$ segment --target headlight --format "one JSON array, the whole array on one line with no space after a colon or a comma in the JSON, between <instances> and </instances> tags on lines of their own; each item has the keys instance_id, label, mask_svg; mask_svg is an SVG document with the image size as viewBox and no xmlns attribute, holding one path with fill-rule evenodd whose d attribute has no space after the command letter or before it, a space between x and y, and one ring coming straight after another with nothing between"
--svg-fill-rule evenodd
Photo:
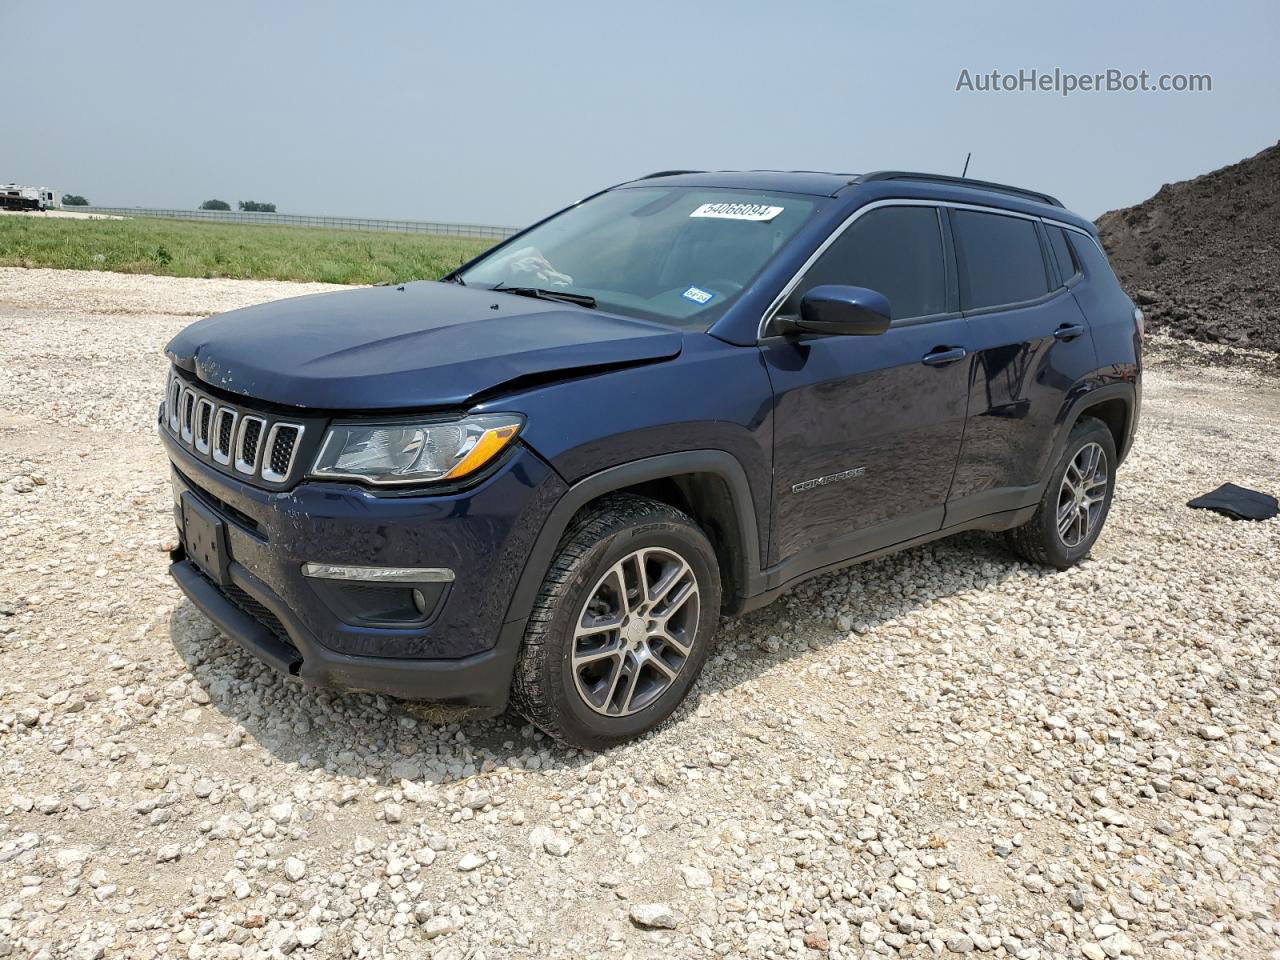
<instances>
[{"instance_id":1,"label":"headlight","mask_svg":"<svg viewBox=\"0 0 1280 960\"><path fill-rule=\"evenodd\" d=\"M447 422L337 423L330 427L311 472L315 477L357 479L380 485L420 483L455 480L473 473L492 461L514 440L523 423L523 417L512 414L483 414Z\"/></svg>"}]
</instances>

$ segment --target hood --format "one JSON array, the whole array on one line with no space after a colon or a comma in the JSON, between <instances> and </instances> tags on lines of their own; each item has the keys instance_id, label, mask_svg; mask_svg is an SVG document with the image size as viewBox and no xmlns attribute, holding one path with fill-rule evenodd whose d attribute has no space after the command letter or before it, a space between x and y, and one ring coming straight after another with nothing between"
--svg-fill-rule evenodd
<instances>
[{"instance_id":1,"label":"hood","mask_svg":"<svg viewBox=\"0 0 1280 960\"><path fill-rule=\"evenodd\" d=\"M234 310L193 323L171 340L165 351L174 363L210 385L251 398L285 405L334 410L455 407L513 381L567 375L593 368L661 360L679 355L683 334L663 325L565 304L427 280L398 287L376 287L306 296Z\"/></svg>"}]
</instances>

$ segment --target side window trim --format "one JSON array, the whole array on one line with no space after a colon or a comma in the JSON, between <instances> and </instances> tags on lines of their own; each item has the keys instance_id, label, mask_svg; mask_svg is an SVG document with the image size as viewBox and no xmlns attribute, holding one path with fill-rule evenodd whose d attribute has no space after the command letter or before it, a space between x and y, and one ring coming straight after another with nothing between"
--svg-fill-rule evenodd
<instances>
[{"instance_id":1,"label":"side window trim","mask_svg":"<svg viewBox=\"0 0 1280 960\"><path fill-rule=\"evenodd\" d=\"M1105 252L1096 238L1087 231L1073 224L1048 218L986 205L949 201L902 197L872 201L857 208L822 241L775 297L763 312L757 327L757 341L778 337L766 331L786 299L821 255L834 243L853 222L875 209L886 206L931 206L946 212L950 229L950 211L957 209L991 213L1050 224L1085 237L1105 256ZM925 320L939 320L991 312L990 307L967 312L960 311L957 298L955 311L933 317L904 321L904 325ZM1034 304L1055 295L1057 291L1051 291L1044 296L1017 304L1003 305L995 309L1006 309ZM954 246L949 228L945 233L954 257ZM1077 262L1077 279L1083 275L1083 267ZM958 274L956 288L958 298Z\"/></svg>"},{"instance_id":2,"label":"side window trim","mask_svg":"<svg viewBox=\"0 0 1280 960\"><path fill-rule=\"evenodd\" d=\"M1060 277L1056 257L1051 249L1047 230L1042 221L1036 221L1035 226L1036 234L1041 253L1042 265L1044 272L1046 283L1050 292L1057 292L1064 284L1064 280Z\"/></svg>"}]
</instances>

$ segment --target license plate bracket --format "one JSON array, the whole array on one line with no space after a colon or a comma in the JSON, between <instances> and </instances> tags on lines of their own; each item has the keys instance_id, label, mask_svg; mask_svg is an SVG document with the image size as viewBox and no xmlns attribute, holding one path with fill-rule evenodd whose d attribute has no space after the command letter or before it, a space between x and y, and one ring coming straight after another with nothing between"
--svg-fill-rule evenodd
<instances>
[{"instance_id":1,"label":"license plate bracket","mask_svg":"<svg viewBox=\"0 0 1280 960\"><path fill-rule=\"evenodd\" d=\"M181 505L183 521L183 546L188 557L203 573L220 586L229 585L228 562L225 523L188 490L181 494Z\"/></svg>"}]
</instances>

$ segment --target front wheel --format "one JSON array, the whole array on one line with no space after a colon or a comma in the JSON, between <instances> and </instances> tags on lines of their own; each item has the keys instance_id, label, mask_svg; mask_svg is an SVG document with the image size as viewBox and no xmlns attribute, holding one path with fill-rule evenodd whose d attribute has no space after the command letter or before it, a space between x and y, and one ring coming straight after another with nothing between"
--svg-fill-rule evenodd
<instances>
[{"instance_id":1,"label":"front wheel","mask_svg":"<svg viewBox=\"0 0 1280 960\"><path fill-rule=\"evenodd\" d=\"M563 538L530 618L513 682L513 704L518 711L546 733L574 746L602 750L646 733L665 720L686 696L709 654L720 612L721 586L716 554L705 534L686 514L664 503L639 496L623 495L608 497L579 516Z\"/></svg>"},{"instance_id":2,"label":"front wheel","mask_svg":"<svg viewBox=\"0 0 1280 960\"><path fill-rule=\"evenodd\" d=\"M1112 434L1105 424L1093 417L1084 417L1072 428L1065 450L1053 470L1035 515L1026 524L1009 532L1008 540L1015 552L1030 561L1065 570L1087 556L1101 531L1109 511L1114 490L1117 458Z\"/></svg>"}]
</instances>

